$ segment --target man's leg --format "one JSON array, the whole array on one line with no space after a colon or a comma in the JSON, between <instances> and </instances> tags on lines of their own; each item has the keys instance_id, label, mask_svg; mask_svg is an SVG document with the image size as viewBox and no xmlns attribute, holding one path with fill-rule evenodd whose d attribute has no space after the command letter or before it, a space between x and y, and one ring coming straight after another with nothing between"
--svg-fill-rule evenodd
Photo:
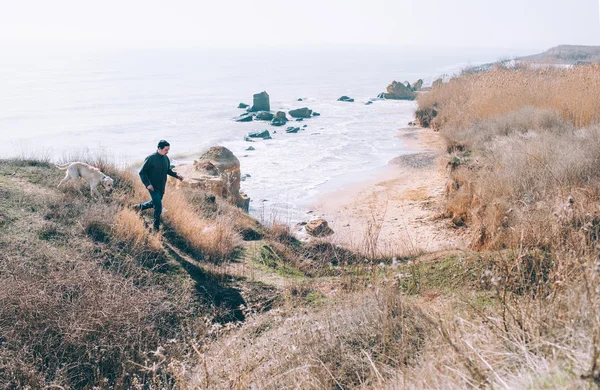
<instances>
[{"instance_id":1,"label":"man's leg","mask_svg":"<svg viewBox=\"0 0 600 390\"><path fill-rule=\"evenodd\" d=\"M151 200L140 204L136 206L136 210L141 211L154 207L153 199L155 199L152 197L153 192L151 191L149 191L151 198Z\"/></svg>"},{"instance_id":2,"label":"man's leg","mask_svg":"<svg viewBox=\"0 0 600 390\"><path fill-rule=\"evenodd\" d=\"M155 230L158 231L160 226L160 219L162 211L162 199L163 195L160 193L156 191L152 191L151 193L153 206L154 208L154 225L153 225Z\"/></svg>"}]
</instances>

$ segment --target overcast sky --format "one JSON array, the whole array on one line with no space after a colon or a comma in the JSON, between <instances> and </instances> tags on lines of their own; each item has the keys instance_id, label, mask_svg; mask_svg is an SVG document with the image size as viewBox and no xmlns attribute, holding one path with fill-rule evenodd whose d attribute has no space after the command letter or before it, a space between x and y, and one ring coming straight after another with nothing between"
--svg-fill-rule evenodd
<instances>
[{"instance_id":1,"label":"overcast sky","mask_svg":"<svg viewBox=\"0 0 600 390\"><path fill-rule=\"evenodd\" d=\"M599 0L294 0L171 0L167 1L151 0L0 0L0 44L82 44L93 46L181 47L200 46L220 47L273 46L313 44L373 44L462 47L548 48L560 44L600 45L600 23Z\"/></svg>"}]
</instances>

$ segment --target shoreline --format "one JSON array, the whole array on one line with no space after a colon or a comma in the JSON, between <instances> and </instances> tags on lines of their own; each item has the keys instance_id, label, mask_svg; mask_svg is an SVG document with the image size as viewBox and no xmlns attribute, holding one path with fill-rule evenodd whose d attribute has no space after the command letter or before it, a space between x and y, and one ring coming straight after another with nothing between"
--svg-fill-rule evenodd
<instances>
[{"instance_id":1,"label":"shoreline","mask_svg":"<svg viewBox=\"0 0 600 390\"><path fill-rule=\"evenodd\" d=\"M445 168L440 161L443 148L443 142L439 134L428 129L414 127L400 129L396 136L405 142L406 150L411 152L396 157L389 161L387 165L375 170L372 176L362 181L321 194L311 204L312 215L321 217L327 220L334 233L330 238L334 243L360 250L375 253L399 256L465 247L466 238L450 227L447 221L435 217L441 213L446 183Z\"/></svg>"}]
</instances>

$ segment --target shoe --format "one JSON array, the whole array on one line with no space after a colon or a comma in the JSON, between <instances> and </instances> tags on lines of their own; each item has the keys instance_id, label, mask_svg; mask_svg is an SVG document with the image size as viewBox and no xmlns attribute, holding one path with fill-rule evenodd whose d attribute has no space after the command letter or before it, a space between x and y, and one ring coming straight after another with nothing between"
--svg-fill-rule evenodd
<instances>
[{"instance_id":1,"label":"shoe","mask_svg":"<svg viewBox=\"0 0 600 390\"><path fill-rule=\"evenodd\" d=\"M130 205L129 208L134 211L139 213L140 212L142 211L141 205L140 204L136 204L134 205Z\"/></svg>"}]
</instances>

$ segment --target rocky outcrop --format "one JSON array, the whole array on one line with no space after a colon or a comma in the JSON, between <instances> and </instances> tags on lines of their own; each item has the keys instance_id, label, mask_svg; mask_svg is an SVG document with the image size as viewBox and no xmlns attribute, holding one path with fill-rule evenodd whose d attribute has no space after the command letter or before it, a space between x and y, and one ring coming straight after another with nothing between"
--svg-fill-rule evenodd
<instances>
[{"instance_id":1,"label":"rocky outcrop","mask_svg":"<svg viewBox=\"0 0 600 390\"><path fill-rule=\"evenodd\" d=\"M177 167L177 171L184 176L185 180L179 181L173 178L169 177L170 182L178 187L198 189L211 193L229 201L248 212L249 199L240 189L241 174L240 173L240 161L235 157L231 151L224 147L220 146L216 146L211 148L192 164L182 165Z\"/></svg>"},{"instance_id":2,"label":"rocky outcrop","mask_svg":"<svg viewBox=\"0 0 600 390\"><path fill-rule=\"evenodd\" d=\"M292 110L289 111L289 115L294 118L310 118L312 114L312 110L306 107L301 108Z\"/></svg>"},{"instance_id":3,"label":"rocky outcrop","mask_svg":"<svg viewBox=\"0 0 600 390\"><path fill-rule=\"evenodd\" d=\"M248 106L249 108L249 105L241 102L240 104L239 102L238 108L243 109L247 108Z\"/></svg>"},{"instance_id":4,"label":"rocky outcrop","mask_svg":"<svg viewBox=\"0 0 600 390\"><path fill-rule=\"evenodd\" d=\"M269 96L264 90L263 92L256 94L253 95L253 104L251 108L248 110L251 112L266 111L270 111L270 101Z\"/></svg>"},{"instance_id":5,"label":"rocky outcrop","mask_svg":"<svg viewBox=\"0 0 600 390\"><path fill-rule=\"evenodd\" d=\"M328 236L334 233L332 229L328 225L327 221L322 218L312 220L307 223L305 227L307 233L314 237L323 237Z\"/></svg>"},{"instance_id":6,"label":"rocky outcrop","mask_svg":"<svg viewBox=\"0 0 600 390\"><path fill-rule=\"evenodd\" d=\"M278 111L277 113L276 111L275 118L279 119L283 119L287 120L287 118L286 113L282 111Z\"/></svg>"},{"instance_id":7,"label":"rocky outcrop","mask_svg":"<svg viewBox=\"0 0 600 390\"><path fill-rule=\"evenodd\" d=\"M394 81L387 86L387 92L381 94L377 97L382 98L400 100L411 100L415 99L416 95L412 90L409 83L407 81L408 86L402 83Z\"/></svg>"},{"instance_id":8,"label":"rocky outcrop","mask_svg":"<svg viewBox=\"0 0 600 390\"><path fill-rule=\"evenodd\" d=\"M337 99L339 101L350 102L354 102L354 99L344 95Z\"/></svg>"}]
</instances>

